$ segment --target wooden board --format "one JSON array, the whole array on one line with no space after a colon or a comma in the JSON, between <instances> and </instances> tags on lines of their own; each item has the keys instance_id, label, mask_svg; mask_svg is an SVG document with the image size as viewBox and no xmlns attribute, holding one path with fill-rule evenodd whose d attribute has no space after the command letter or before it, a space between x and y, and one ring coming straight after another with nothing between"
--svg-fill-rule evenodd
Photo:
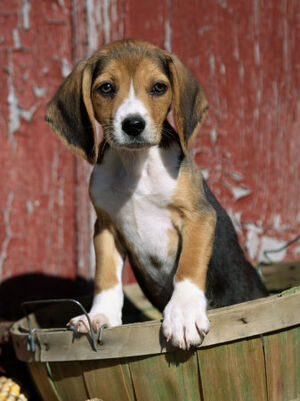
<instances>
[{"instance_id":1,"label":"wooden board","mask_svg":"<svg viewBox=\"0 0 300 401\"><path fill-rule=\"evenodd\" d=\"M204 349L197 352L198 356L202 387L204 401L266 401L267 397L264 358L261 338L250 339Z\"/></svg>"},{"instance_id":2,"label":"wooden board","mask_svg":"<svg viewBox=\"0 0 300 401\"><path fill-rule=\"evenodd\" d=\"M266 364L269 401L287 401L296 399L300 399L300 327L296 327L291 329L270 334L264 336L264 344Z\"/></svg>"},{"instance_id":3,"label":"wooden board","mask_svg":"<svg viewBox=\"0 0 300 401\"><path fill-rule=\"evenodd\" d=\"M61 400L53 383L49 378L45 363L34 363L28 364L28 368L33 379L43 400L52 401L61 401Z\"/></svg>"},{"instance_id":4,"label":"wooden board","mask_svg":"<svg viewBox=\"0 0 300 401\"><path fill-rule=\"evenodd\" d=\"M139 357L131 359L129 364L132 377L132 381L135 391L137 401L172 401L176 400L185 401L200 401L200 393L198 373L196 353L178 351L173 354L157 355L145 358Z\"/></svg>"},{"instance_id":5,"label":"wooden board","mask_svg":"<svg viewBox=\"0 0 300 401\"><path fill-rule=\"evenodd\" d=\"M293 261L289 262L280 262L272 264L264 265L260 268L264 279L264 282L268 291L280 291L296 286L300 286L300 261Z\"/></svg>"},{"instance_id":6,"label":"wooden board","mask_svg":"<svg viewBox=\"0 0 300 401\"><path fill-rule=\"evenodd\" d=\"M98 397L104 400L125 401L134 401L134 395L131 381L129 367L124 360L115 359L113 360L89 361L81 362L81 366L83 371L83 375L87 390L90 398Z\"/></svg>"},{"instance_id":7,"label":"wooden board","mask_svg":"<svg viewBox=\"0 0 300 401\"><path fill-rule=\"evenodd\" d=\"M51 379L53 382L57 391L60 396L61 400L66 401L85 400L88 398L88 394L86 388L83 378L80 362L55 362L49 363L51 375Z\"/></svg>"}]
</instances>

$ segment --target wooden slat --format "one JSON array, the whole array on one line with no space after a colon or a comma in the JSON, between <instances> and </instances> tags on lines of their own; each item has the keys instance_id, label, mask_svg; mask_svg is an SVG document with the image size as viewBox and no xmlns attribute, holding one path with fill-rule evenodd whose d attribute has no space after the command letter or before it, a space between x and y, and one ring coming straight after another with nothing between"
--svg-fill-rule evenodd
<instances>
[{"instance_id":1,"label":"wooden slat","mask_svg":"<svg viewBox=\"0 0 300 401\"><path fill-rule=\"evenodd\" d=\"M268 291L281 291L291 287L298 286L300 285L300 261L293 261L289 262L280 262L272 264L264 265L260 268L264 279L264 282Z\"/></svg>"},{"instance_id":2,"label":"wooden slat","mask_svg":"<svg viewBox=\"0 0 300 401\"><path fill-rule=\"evenodd\" d=\"M115 401L134 401L134 397L129 368L126 362L123 362L118 359L112 360L90 361L81 362L81 365L84 372L84 379L88 393L90 398L99 398L106 401L110 400Z\"/></svg>"},{"instance_id":3,"label":"wooden slat","mask_svg":"<svg viewBox=\"0 0 300 401\"><path fill-rule=\"evenodd\" d=\"M80 362L72 362L53 362L49 364L52 378L56 388L59 395L63 401L76 401L89 399L84 381L81 367Z\"/></svg>"},{"instance_id":4,"label":"wooden slat","mask_svg":"<svg viewBox=\"0 0 300 401\"><path fill-rule=\"evenodd\" d=\"M52 401L61 401L61 400L52 381L49 377L44 363L35 362L37 363L32 363L28 364L28 368L33 379L43 400Z\"/></svg>"},{"instance_id":5,"label":"wooden slat","mask_svg":"<svg viewBox=\"0 0 300 401\"><path fill-rule=\"evenodd\" d=\"M267 398L264 359L261 338L257 338L250 340L245 340L204 349L198 351L199 367L204 401L266 401Z\"/></svg>"},{"instance_id":6,"label":"wooden slat","mask_svg":"<svg viewBox=\"0 0 300 401\"><path fill-rule=\"evenodd\" d=\"M185 394L187 400L195 401L202 400L201 396L200 387L200 378L198 368L198 363L196 351L192 352L187 352L178 351L171 353L164 355L169 364L175 364L176 366L178 379L183 387Z\"/></svg>"},{"instance_id":7,"label":"wooden slat","mask_svg":"<svg viewBox=\"0 0 300 401\"><path fill-rule=\"evenodd\" d=\"M99 352L92 351L89 335L75 336L69 331L61 331L55 332L48 330L38 333L39 341L34 360L41 361L92 360L155 354L174 350L161 335L161 321L151 321L142 323L130 324L104 330L103 339L103 345L99 346ZM204 340L202 347L214 345L278 330L300 324L300 287L290 292L215 310L207 311L211 324L211 330ZM28 336L17 330L18 326L14 325L11 332L19 359L27 361L28 355L24 350L24 338Z\"/></svg>"},{"instance_id":8,"label":"wooden slat","mask_svg":"<svg viewBox=\"0 0 300 401\"><path fill-rule=\"evenodd\" d=\"M131 359L129 365L136 397L136 401L172 401L176 400L185 401L197 401L201 400L200 395L197 363L196 354L191 352L185 352L177 351L174 355L170 354L153 356L144 358L139 357Z\"/></svg>"},{"instance_id":9,"label":"wooden slat","mask_svg":"<svg viewBox=\"0 0 300 401\"><path fill-rule=\"evenodd\" d=\"M264 344L267 375L267 383L268 387L269 401L286 401L300 398L300 327L287 330L267 335L264 336Z\"/></svg>"}]
</instances>

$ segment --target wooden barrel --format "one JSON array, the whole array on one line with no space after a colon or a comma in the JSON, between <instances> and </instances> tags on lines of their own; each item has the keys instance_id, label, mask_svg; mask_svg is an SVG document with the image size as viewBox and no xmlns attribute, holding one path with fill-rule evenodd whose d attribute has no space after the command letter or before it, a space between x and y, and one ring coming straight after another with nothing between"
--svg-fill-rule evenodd
<instances>
[{"instance_id":1,"label":"wooden barrel","mask_svg":"<svg viewBox=\"0 0 300 401\"><path fill-rule=\"evenodd\" d=\"M67 320L79 312L72 305L55 305L31 314L29 320L32 331L28 329L28 320L22 319L13 326L11 333L18 358L26 362L37 386L44 400L129 400L167 400L208 400L219 401L258 400L295 401L300 399L300 286L267 298L208 312L211 323L211 330L199 349L187 352L176 350L166 343L160 331L161 324L159 320L122 326L104 330L102 341L93 343L90 336L86 335L79 336L64 328ZM262 267L267 287L272 292L300 283L300 262L291 262ZM133 300L152 318L159 317L135 286L126 289L126 295Z\"/></svg>"},{"instance_id":2,"label":"wooden barrel","mask_svg":"<svg viewBox=\"0 0 300 401\"><path fill-rule=\"evenodd\" d=\"M165 342L160 330L161 324L160 320L126 325L103 330L102 342L96 345L97 350L93 350L90 335L75 335L71 330L55 328L64 325L68 314L74 315L74 311L69 308L56 305L30 315L30 320L33 328L34 352L29 349L27 320L23 319L15 323L11 332L16 353L19 359L27 362L33 378L44 400L51 401L81 401L92 399L107 401L244 401L279 401L300 400L300 286L270 297L233 306L209 311L208 315L211 323L211 329L200 348L187 352L174 349ZM45 325L53 328L35 329Z\"/></svg>"}]
</instances>

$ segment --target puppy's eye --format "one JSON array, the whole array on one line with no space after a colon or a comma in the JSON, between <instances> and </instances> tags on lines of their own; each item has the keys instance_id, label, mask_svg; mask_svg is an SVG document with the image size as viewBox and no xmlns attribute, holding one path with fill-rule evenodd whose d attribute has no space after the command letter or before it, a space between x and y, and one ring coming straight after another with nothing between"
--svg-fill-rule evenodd
<instances>
[{"instance_id":1,"label":"puppy's eye","mask_svg":"<svg viewBox=\"0 0 300 401\"><path fill-rule=\"evenodd\" d=\"M116 90L115 86L111 83L107 82L105 82L97 88L97 90L101 95L106 96L111 96L115 94Z\"/></svg>"},{"instance_id":2,"label":"puppy's eye","mask_svg":"<svg viewBox=\"0 0 300 401\"><path fill-rule=\"evenodd\" d=\"M156 82L152 87L150 91L152 95L156 96L160 96L167 92L168 86L161 82Z\"/></svg>"}]
</instances>

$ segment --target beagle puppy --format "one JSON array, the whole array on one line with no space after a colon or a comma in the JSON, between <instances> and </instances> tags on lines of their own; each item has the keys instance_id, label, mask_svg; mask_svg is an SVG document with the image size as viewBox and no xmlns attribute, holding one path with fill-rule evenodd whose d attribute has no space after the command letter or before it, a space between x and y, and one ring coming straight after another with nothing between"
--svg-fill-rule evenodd
<instances>
[{"instance_id":1,"label":"beagle puppy","mask_svg":"<svg viewBox=\"0 0 300 401\"><path fill-rule=\"evenodd\" d=\"M177 347L188 350L190 346L198 346L209 329L209 322L206 313L207 306L219 307L268 295L257 273L245 258L230 219L211 192L194 162L189 150L208 108L204 92L189 70L184 66L176 55L167 52L147 42L129 39L115 42L102 47L87 60L80 62L62 84L47 107L46 120L64 143L76 154L81 156L94 166L90 181L90 196L97 215L94 238L96 261L94 301L90 313L93 328L97 329L104 323L113 326L122 324L123 296L121 278L125 256L128 255L137 280L147 297L163 314L162 331L167 340ZM88 332L88 326L84 316L74 317L70 322L79 332ZM103 141L98 145L96 121L103 127ZM172 106L176 131L166 120Z\"/></svg>"}]
</instances>

